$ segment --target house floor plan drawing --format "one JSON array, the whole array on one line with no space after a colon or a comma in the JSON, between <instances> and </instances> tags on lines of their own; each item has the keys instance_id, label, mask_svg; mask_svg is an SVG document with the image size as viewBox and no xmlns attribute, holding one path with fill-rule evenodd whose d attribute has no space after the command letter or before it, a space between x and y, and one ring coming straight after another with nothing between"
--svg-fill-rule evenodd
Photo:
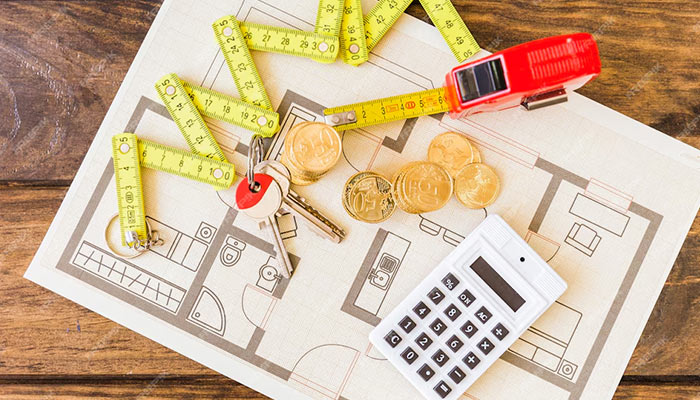
<instances>
[{"instance_id":1,"label":"house floor plan drawing","mask_svg":"<svg viewBox=\"0 0 700 400\"><path fill-rule=\"evenodd\" d=\"M184 80L236 96L235 84L214 39L210 23L227 14L240 20L313 31L317 2L310 0L274 2L267 0L166 0L95 140L26 277L269 396L288 399L419 399L413 387L370 345L368 334L488 213L498 213L567 281L569 289L463 397L480 400L523 398L598 399L611 397L700 204L700 152L576 94L567 103L531 112L519 109L455 120L443 114L344 132L342 162L317 184L297 189L302 195L346 230L347 237L340 245L323 240L290 214L278 217L280 229L296 271L292 279L279 279L275 249L255 222L235 209L235 187L218 193L206 185L151 170L142 171L148 222L166 243L132 260L111 253L104 237L107 225L117 209L114 172L109 145L112 135L130 131L145 139L187 149L187 145L152 86L160 76L174 71ZM322 120L323 108L442 86L443 73L456 63L436 29L405 15L372 53L369 62L357 68L340 63L324 65L310 60L257 52L253 55L271 99L280 117L281 132L264 142L267 159L280 159L286 133L298 122ZM357 171L372 170L390 176L407 162L425 159L431 138L447 130L466 135L501 176L503 191L497 202L485 210L467 210L454 199L442 210L418 216L399 212L379 226L359 223L344 213L340 194L346 179ZM251 132L209 119L207 123L240 177L245 169ZM362 1L367 10L373 1Z\"/></svg>"}]
</instances>

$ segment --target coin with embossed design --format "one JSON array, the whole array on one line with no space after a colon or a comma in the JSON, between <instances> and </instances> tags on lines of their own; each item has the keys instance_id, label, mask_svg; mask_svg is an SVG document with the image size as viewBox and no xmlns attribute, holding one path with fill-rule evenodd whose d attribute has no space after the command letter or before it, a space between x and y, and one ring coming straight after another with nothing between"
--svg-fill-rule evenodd
<instances>
[{"instance_id":1,"label":"coin with embossed design","mask_svg":"<svg viewBox=\"0 0 700 400\"><path fill-rule=\"evenodd\" d=\"M500 179L494 170L490 167L481 163L476 163L465 166L455 177L455 192L456 196L461 203L470 208L475 209L484 208L494 203L500 192Z\"/></svg>"},{"instance_id":2,"label":"coin with embossed design","mask_svg":"<svg viewBox=\"0 0 700 400\"><path fill-rule=\"evenodd\" d=\"M450 199L453 193L453 182L447 170L438 164L431 162L413 162L400 170L395 177L392 191L398 207L407 212L416 214L434 211L443 207Z\"/></svg>"},{"instance_id":3,"label":"coin with embossed design","mask_svg":"<svg viewBox=\"0 0 700 400\"><path fill-rule=\"evenodd\" d=\"M309 175L322 175L328 172L338 161L342 153L342 147L341 138L338 132L332 127L324 123L316 122L305 122L296 125L288 132L285 139L284 148L287 159L295 168Z\"/></svg>"},{"instance_id":4,"label":"coin with embossed design","mask_svg":"<svg viewBox=\"0 0 700 400\"><path fill-rule=\"evenodd\" d=\"M428 157L429 161L439 164L447 170L453 178L463 168L469 164L474 163L481 162L480 153L465 136L455 132L446 132L439 135L432 140L428 150Z\"/></svg>"},{"instance_id":5,"label":"coin with embossed design","mask_svg":"<svg viewBox=\"0 0 700 400\"><path fill-rule=\"evenodd\" d=\"M368 223L377 223L385 221L392 216L396 208L396 204L391 193L391 182L383 176L373 172L366 171L355 174L348 180L345 186L343 196L343 206L350 216L360 221Z\"/></svg>"}]
</instances>

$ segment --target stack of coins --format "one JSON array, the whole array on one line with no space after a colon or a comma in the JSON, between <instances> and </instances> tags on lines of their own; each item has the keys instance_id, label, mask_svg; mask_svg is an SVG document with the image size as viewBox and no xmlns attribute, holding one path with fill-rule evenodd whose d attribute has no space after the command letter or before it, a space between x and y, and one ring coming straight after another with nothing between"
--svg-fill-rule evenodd
<instances>
[{"instance_id":1,"label":"stack of coins","mask_svg":"<svg viewBox=\"0 0 700 400\"><path fill-rule=\"evenodd\" d=\"M297 185L309 185L319 180L336 165L342 153L342 144L340 135L335 129L326 124L318 122L303 122L292 127L285 137L284 150L281 161L290 171L292 177L291 182Z\"/></svg>"},{"instance_id":2,"label":"stack of coins","mask_svg":"<svg viewBox=\"0 0 700 400\"><path fill-rule=\"evenodd\" d=\"M451 176L445 168L434 162L412 162L400 169L393 178L392 195L398 207L407 213L420 214L438 210L448 203L453 193L453 182Z\"/></svg>"},{"instance_id":3,"label":"stack of coins","mask_svg":"<svg viewBox=\"0 0 700 400\"><path fill-rule=\"evenodd\" d=\"M352 176L345 185L342 201L346 212L353 218L362 222L371 223L377 223L385 221L392 216L396 208L396 204L392 196L391 191L392 186L390 181L379 174L367 171L369 172L360 172Z\"/></svg>"}]
</instances>

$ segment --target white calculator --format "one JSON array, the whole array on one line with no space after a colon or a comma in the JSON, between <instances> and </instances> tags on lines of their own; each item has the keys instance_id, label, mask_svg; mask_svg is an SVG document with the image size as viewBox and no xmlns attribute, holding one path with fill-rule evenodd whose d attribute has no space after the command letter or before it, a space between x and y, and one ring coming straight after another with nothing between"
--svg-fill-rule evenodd
<instances>
[{"instance_id":1,"label":"white calculator","mask_svg":"<svg viewBox=\"0 0 700 400\"><path fill-rule=\"evenodd\" d=\"M567 288L566 284L547 263L532 250L501 217L494 215L488 217L407 296L370 334L371 343L428 399L456 399L464 393Z\"/></svg>"}]
</instances>

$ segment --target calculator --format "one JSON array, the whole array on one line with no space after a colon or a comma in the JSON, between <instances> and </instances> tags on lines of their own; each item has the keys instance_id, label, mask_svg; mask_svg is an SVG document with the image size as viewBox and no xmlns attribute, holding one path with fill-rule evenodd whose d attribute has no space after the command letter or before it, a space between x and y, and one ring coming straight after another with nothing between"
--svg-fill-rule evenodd
<instances>
[{"instance_id":1,"label":"calculator","mask_svg":"<svg viewBox=\"0 0 700 400\"><path fill-rule=\"evenodd\" d=\"M410 293L370 334L372 344L428 399L456 399L464 393L566 289L567 285L545 261L498 215L490 215Z\"/></svg>"}]
</instances>

